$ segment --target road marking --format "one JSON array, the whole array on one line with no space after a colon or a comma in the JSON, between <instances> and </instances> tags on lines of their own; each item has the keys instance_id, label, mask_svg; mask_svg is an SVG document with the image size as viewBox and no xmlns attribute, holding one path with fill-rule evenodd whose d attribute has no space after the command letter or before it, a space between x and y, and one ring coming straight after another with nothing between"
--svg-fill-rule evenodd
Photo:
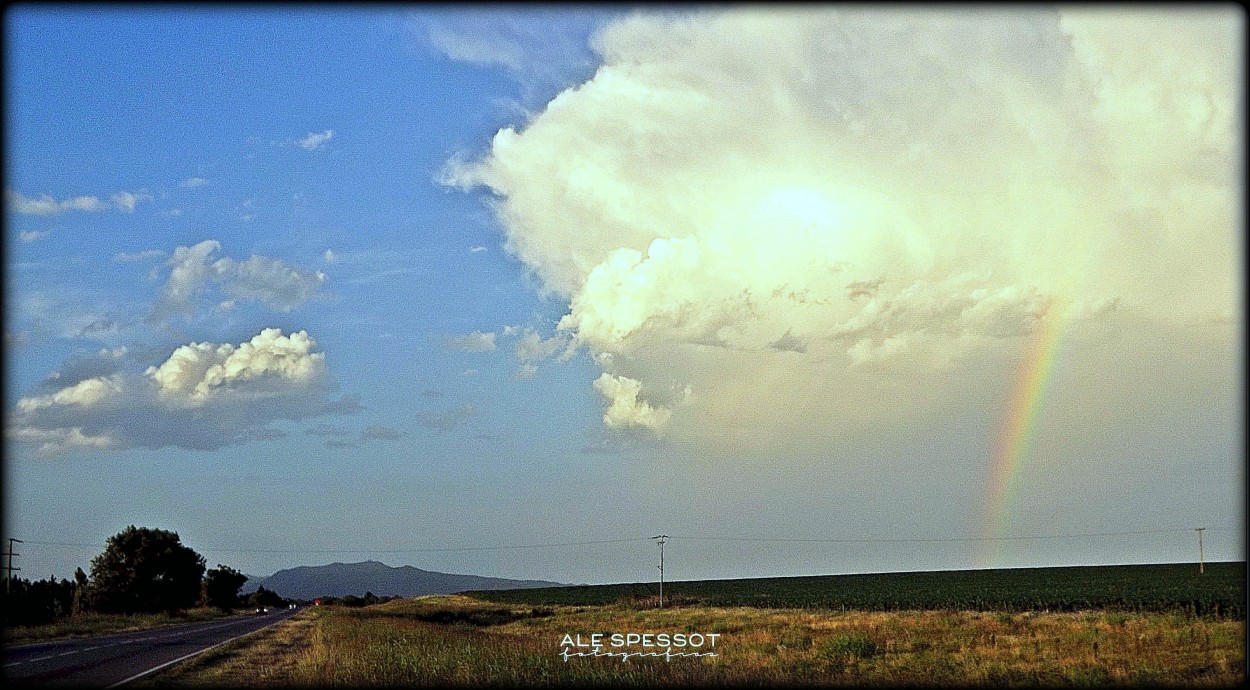
<instances>
[{"instance_id":1,"label":"road marking","mask_svg":"<svg viewBox=\"0 0 1250 690\"><path fill-rule=\"evenodd\" d=\"M270 627L272 623L262 627L234 637L162 664L125 679L106 687L106 690L120 686L158 671L177 663L196 656L216 648L260 631Z\"/></svg>"},{"instance_id":2,"label":"road marking","mask_svg":"<svg viewBox=\"0 0 1250 690\"><path fill-rule=\"evenodd\" d=\"M3 667L9 667L19 665L23 663L25 663L21 661L5 663Z\"/></svg>"}]
</instances>

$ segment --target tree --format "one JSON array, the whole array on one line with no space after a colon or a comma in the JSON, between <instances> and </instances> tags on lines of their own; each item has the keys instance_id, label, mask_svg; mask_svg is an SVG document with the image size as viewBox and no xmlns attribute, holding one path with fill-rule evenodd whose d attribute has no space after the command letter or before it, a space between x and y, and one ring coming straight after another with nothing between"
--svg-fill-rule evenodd
<instances>
[{"instance_id":1,"label":"tree","mask_svg":"<svg viewBox=\"0 0 1250 690\"><path fill-rule=\"evenodd\" d=\"M89 579L85 572L79 567L75 569L72 605L72 615L78 615L85 612L88 607L88 589Z\"/></svg>"},{"instance_id":2,"label":"tree","mask_svg":"<svg viewBox=\"0 0 1250 690\"><path fill-rule=\"evenodd\" d=\"M205 569L205 559L193 550L182 544L176 532L147 528L137 528L133 525L108 539L105 550L91 561L90 601L98 611L126 613L167 611L171 613L194 605L201 595L201 582Z\"/></svg>"},{"instance_id":3,"label":"tree","mask_svg":"<svg viewBox=\"0 0 1250 690\"><path fill-rule=\"evenodd\" d=\"M249 598L249 604L258 607L279 607L283 605L283 599L272 590L268 590L261 585Z\"/></svg>"},{"instance_id":4,"label":"tree","mask_svg":"<svg viewBox=\"0 0 1250 690\"><path fill-rule=\"evenodd\" d=\"M219 564L215 568L207 571L203 580L200 600L203 605L216 607L227 613L240 604L239 590L247 580L247 576L229 567Z\"/></svg>"}]
</instances>

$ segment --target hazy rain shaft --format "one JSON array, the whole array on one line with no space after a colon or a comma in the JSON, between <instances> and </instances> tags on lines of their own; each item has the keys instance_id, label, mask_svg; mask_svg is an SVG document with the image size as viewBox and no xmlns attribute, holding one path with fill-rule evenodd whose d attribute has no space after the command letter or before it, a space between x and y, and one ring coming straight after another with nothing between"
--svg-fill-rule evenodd
<instances>
[{"instance_id":1,"label":"hazy rain shaft","mask_svg":"<svg viewBox=\"0 0 1250 690\"><path fill-rule=\"evenodd\" d=\"M609 377L598 381L610 427L640 426L700 446L794 443L892 428L891 420L978 406L986 416L1006 399L1029 340L1049 310L1062 309L1067 371L1118 378L1145 372L1139 386L1118 383L1068 401L1073 417L1119 415L1114 396L1161 396L1159 405L1184 404L1184 395L1159 384L1176 376L1194 383L1229 371L1235 349L1238 281L1241 44L1244 28L1232 9L1116 11L833 9L640 14L608 24L593 40L603 64L588 82L562 92L521 127L499 130L485 155L448 164L444 183L490 190L510 251L571 308L558 327L591 352ZM1100 347L1112 341L1119 350L1112 361Z\"/></svg>"}]
</instances>

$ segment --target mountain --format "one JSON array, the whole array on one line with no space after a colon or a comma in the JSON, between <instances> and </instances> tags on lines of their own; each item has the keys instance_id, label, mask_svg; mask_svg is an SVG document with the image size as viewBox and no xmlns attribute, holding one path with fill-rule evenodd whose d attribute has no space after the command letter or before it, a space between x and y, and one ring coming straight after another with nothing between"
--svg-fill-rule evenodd
<instances>
[{"instance_id":1,"label":"mountain","mask_svg":"<svg viewBox=\"0 0 1250 690\"><path fill-rule=\"evenodd\" d=\"M445 594L471 590L499 590L561 586L561 583L535 580L518 580L436 572L424 570L410 566L392 567L377 561L367 561L358 563L335 563L319 566L304 566L281 570L268 577L250 579L241 590L245 595L263 586L284 598L307 599L329 596L364 595L367 591L379 596L399 596L406 597L430 594Z\"/></svg>"}]
</instances>

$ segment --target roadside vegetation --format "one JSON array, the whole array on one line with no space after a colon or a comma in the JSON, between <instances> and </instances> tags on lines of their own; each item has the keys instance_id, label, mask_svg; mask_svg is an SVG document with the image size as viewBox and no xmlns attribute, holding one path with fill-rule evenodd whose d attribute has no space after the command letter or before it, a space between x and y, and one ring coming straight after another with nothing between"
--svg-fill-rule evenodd
<instances>
[{"instance_id":1,"label":"roadside vegetation","mask_svg":"<svg viewBox=\"0 0 1250 690\"><path fill-rule=\"evenodd\" d=\"M72 579L28 580L14 577L0 593L4 628L3 643L9 646L55 639L115 633L228 616L237 608L261 606L278 607L286 605L285 599L262 587L245 599L238 593L248 577L222 564L207 570L204 557L182 543L176 532L147 528L130 526L107 540L103 551L90 562L90 575L78 567Z\"/></svg>"},{"instance_id":2,"label":"roadside vegetation","mask_svg":"<svg viewBox=\"0 0 1250 690\"><path fill-rule=\"evenodd\" d=\"M1244 621L1225 616L1130 611L996 612L947 610L857 611L699 606L640 608L627 602L595 606L511 606L457 594L393 601L363 608L314 607L271 629L176 666L149 679L149 684L191 686L458 686L584 684L604 686L825 684L930 685L1173 685L1236 686L1245 680ZM562 658L560 644L566 634L665 632L720 633L716 657L664 659Z\"/></svg>"}]
</instances>

